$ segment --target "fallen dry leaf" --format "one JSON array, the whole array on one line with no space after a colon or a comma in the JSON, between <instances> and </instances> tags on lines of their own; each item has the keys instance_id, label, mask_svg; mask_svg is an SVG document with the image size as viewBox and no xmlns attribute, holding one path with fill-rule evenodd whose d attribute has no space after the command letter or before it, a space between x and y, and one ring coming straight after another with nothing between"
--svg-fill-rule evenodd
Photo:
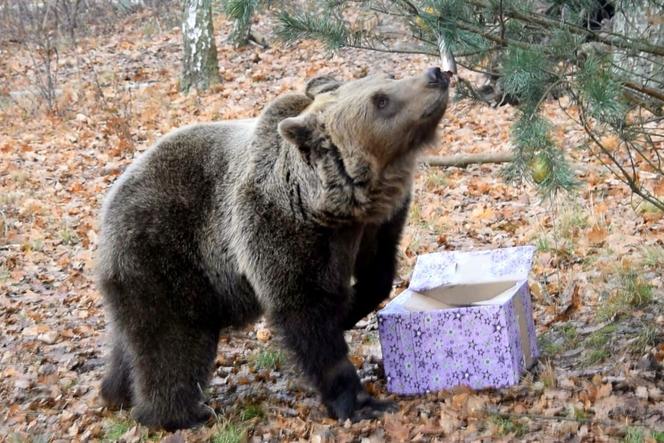
<instances>
[{"instance_id":1,"label":"fallen dry leaf","mask_svg":"<svg viewBox=\"0 0 664 443\"><path fill-rule=\"evenodd\" d=\"M272 337L272 333L269 329L263 328L264 329L259 329L256 334L257 339L261 342L265 342L269 341Z\"/></svg>"},{"instance_id":2,"label":"fallen dry leaf","mask_svg":"<svg viewBox=\"0 0 664 443\"><path fill-rule=\"evenodd\" d=\"M664 179L661 179L657 181L657 182L654 186L653 191L655 195L655 196L662 197L664 196Z\"/></svg>"},{"instance_id":3,"label":"fallen dry leaf","mask_svg":"<svg viewBox=\"0 0 664 443\"><path fill-rule=\"evenodd\" d=\"M165 437L161 440L161 443L186 443L185 437L181 431L178 431Z\"/></svg>"},{"instance_id":4,"label":"fallen dry leaf","mask_svg":"<svg viewBox=\"0 0 664 443\"><path fill-rule=\"evenodd\" d=\"M443 407L441 410L439 424L442 432L444 436L449 435L459 429L461 425L461 421L458 417L458 414L453 411L448 411Z\"/></svg>"},{"instance_id":5,"label":"fallen dry leaf","mask_svg":"<svg viewBox=\"0 0 664 443\"><path fill-rule=\"evenodd\" d=\"M610 135L605 136L600 139L600 142L607 150L612 152L619 148L619 147L621 143L620 139L614 134L610 134Z\"/></svg>"},{"instance_id":6,"label":"fallen dry leaf","mask_svg":"<svg viewBox=\"0 0 664 443\"><path fill-rule=\"evenodd\" d=\"M410 428L409 420L397 413L398 414L390 414L385 416L384 423L384 428L386 432L394 441L403 442L409 441L410 432Z\"/></svg>"},{"instance_id":7,"label":"fallen dry leaf","mask_svg":"<svg viewBox=\"0 0 664 443\"><path fill-rule=\"evenodd\" d=\"M602 244L605 240L608 234L607 228L597 225L593 225L590 229L587 234L588 239L591 244L596 246Z\"/></svg>"}]
</instances>

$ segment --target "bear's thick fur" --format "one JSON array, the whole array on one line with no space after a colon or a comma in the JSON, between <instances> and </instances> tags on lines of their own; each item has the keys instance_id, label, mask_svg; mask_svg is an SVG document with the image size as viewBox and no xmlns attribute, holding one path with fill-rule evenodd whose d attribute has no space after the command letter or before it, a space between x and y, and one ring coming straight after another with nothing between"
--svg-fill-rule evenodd
<instances>
[{"instance_id":1,"label":"bear's thick fur","mask_svg":"<svg viewBox=\"0 0 664 443\"><path fill-rule=\"evenodd\" d=\"M212 369L221 328L243 326L264 314L320 394L331 415L342 419L370 417L394 405L373 399L364 390L349 359L343 333L389 296L395 271L396 248L407 214L411 184L419 147L431 139L446 107L448 78L435 67L421 76L396 81L379 75L341 84L326 76L309 81L305 93L285 95L272 102L258 118L188 126L166 136L133 163L110 190L102 211L102 230L98 256L98 278L112 330L113 348L101 392L109 407L133 406L133 418L145 425L173 430L205 421L211 414L201 395Z\"/></svg>"}]
</instances>

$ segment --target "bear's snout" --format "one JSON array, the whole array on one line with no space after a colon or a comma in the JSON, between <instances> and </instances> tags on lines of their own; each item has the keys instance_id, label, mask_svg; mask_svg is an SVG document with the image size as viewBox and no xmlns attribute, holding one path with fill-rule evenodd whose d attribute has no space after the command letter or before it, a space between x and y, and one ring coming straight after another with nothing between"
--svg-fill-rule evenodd
<instances>
[{"instance_id":1,"label":"bear's snout","mask_svg":"<svg viewBox=\"0 0 664 443\"><path fill-rule=\"evenodd\" d=\"M446 88L449 86L450 76L448 72L443 73L439 67L433 67L427 69L426 74L428 81L429 85L436 87Z\"/></svg>"}]
</instances>

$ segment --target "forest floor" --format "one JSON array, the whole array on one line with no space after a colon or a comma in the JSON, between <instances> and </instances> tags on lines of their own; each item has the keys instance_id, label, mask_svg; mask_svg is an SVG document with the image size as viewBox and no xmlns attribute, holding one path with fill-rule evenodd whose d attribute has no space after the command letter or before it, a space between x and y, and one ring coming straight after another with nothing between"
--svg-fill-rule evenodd
<instances>
[{"instance_id":1,"label":"forest floor","mask_svg":"<svg viewBox=\"0 0 664 443\"><path fill-rule=\"evenodd\" d=\"M316 396L285 358L264 324L223 335L207 399L218 415L216 422L175 434L149 431L131 420L127 411L114 412L104 408L97 393L107 350L104 313L92 274L98 231L97 219L103 195L131 161L168 130L194 122L256 116L267 102L289 90L302 90L306 78L329 73L347 80L382 70L404 78L438 62L423 56L394 55L345 50L330 55L319 43L307 41L286 47L276 41L269 50L253 46L237 49L224 41L231 26L220 16L215 20L222 82L208 91L184 95L178 92L181 37L177 26L148 14L130 16L117 26L123 31L85 39L59 49L57 113L46 112L35 94L35 75L28 52L16 43L0 41L0 439L15 442L78 441L316 441L595 441L664 442L664 214L640 203L584 147L584 133L552 102L546 104L546 113L555 123L555 138L571 159L580 184L577 193L542 202L533 186L506 184L500 177L501 165L488 164L457 168L420 167L417 174L413 204L400 250L401 263L395 295L406 287L417 255L434 251L480 249L529 244L537 246L530 282L541 358L517 387L476 392L465 388L419 396L392 396L386 391L375 314L347 333L353 360L371 392L397 400L401 411L376 420L343 423L328 419ZM465 99L452 102L429 154L482 153L510 150L510 128L517 110L508 106L492 108ZM270 23L262 18L255 26L267 29ZM643 172L641 180L655 180L654 175ZM656 186L664 194L663 181Z\"/></svg>"}]
</instances>

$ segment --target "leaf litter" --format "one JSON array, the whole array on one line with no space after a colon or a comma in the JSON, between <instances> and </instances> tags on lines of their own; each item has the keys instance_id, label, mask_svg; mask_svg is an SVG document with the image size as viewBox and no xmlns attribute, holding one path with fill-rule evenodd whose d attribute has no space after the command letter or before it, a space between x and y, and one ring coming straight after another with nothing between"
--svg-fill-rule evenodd
<instances>
[{"instance_id":1,"label":"leaf litter","mask_svg":"<svg viewBox=\"0 0 664 443\"><path fill-rule=\"evenodd\" d=\"M63 72L60 115L48 115L18 102L0 106L0 399L0 435L14 441L317 441L618 441L639 434L643 441L664 441L663 307L664 219L661 213L636 210L629 192L581 148L583 135L552 102L546 112L557 125L556 136L574 163L581 185L577 193L544 203L532 187L505 184L500 177L500 166L488 164L446 169L423 166L418 169L409 221L401 243L399 276L393 296L406 286L417 255L440 250L502 247L531 243L539 249L530 281L542 359L514 388L474 392L464 388L414 397L391 397L386 390L374 314L347 333L352 359L370 393L398 400L400 411L375 420L343 423L328 419L314 392L280 354L278 344L265 324L223 333L207 398L218 419L206 426L173 434L151 431L133 422L126 411L108 412L99 401L98 389L107 352L103 308L92 278L100 207L104 192L134 158L170 129L198 121L252 117L276 95L302 88L307 77L324 73L348 80L381 70L404 76L419 72L437 61L421 57L342 50L333 55L311 40L287 47L276 43L269 49L218 44L222 83L208 91L182 96L178 91L180 35L176 28L148 38L141 32L140 19L128 17L121 34L81 39L79 48L64 48L61 62L70 68ZM478 153L510 149L509 129L516 111L508 106L492 109L466 100L452 102L430 154ZM22 73L30 69L28 55L19 46L3 42L5 91L22 91L31 87ZM219 41L231 26L221 16L214 19ZM269 34L273 20L259 15L254 26Z\"/></svg>"}]
</instances>

